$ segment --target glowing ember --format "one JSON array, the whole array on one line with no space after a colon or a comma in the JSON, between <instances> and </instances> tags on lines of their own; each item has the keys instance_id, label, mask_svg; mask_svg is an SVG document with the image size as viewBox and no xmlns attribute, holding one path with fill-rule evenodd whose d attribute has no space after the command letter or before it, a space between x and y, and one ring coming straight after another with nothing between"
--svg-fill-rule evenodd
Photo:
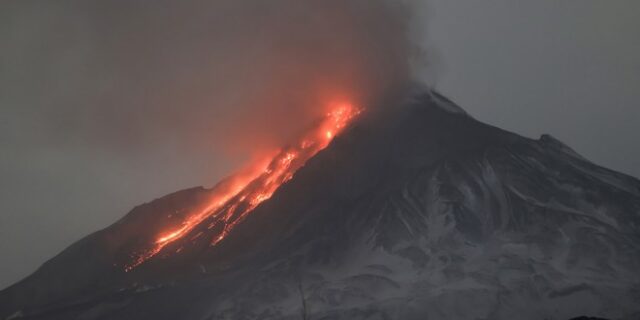
<instances>
[{"instance_id":1,"label":"glowing ember","mask_svg":"<svg viewBox=\"0 0 640 320\"><path fill-rule=\"evenodd\" d=\"M274 157L269 159L268 164L244 176L238 176L232 177L233 184L229 187L216 190L208 204L202 209L192 213L176 228L158 235L151 247L140 253L136 254L132 263L125 267L125 271L129 271L158 254L164 247L184 237L207 219L208 230L221 225L221 231L211 239L211 244L216 245L228 235L236 225L245 219L247 215L261 203L270 198L280 186L291 179L296 171L318 152L327 147L334 137L340 133L361 111L348 103L333 105L331 110L315 128L302 137L296 144L279 150ZM201 231L191 238L192 240L202 235ZM182 251L182 247L176 251Z\"/></svg>"}]
</instances>

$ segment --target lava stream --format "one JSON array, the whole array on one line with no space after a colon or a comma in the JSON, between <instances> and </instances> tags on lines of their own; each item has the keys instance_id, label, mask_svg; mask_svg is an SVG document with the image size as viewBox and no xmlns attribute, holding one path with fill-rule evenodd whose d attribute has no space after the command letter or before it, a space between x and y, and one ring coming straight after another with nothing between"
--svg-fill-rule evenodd
<instances>
[{"instance_id":1,"label":"lava stream","mask_svg":"<svg viewBox=\"0 0 640 320\"><path fill-rule=\"evenodd\" d=\"M326 115L319 124L300 138L297 143L278 151L274 157L263 163L269 163L261 169L243 176L237 175L231 178L234 183L229 187L220 189L214 192L211 199L203 209L193 212L186 218L176 228L158 235L153 243L146 249L141 252L134 254L133 261L125 267L125 271L129 271L158 254L162 249L187 235L205 220L213 220L209 223L208 230L220 225L222 231L211 240L211 245L216 245L226 237L233 229L239 223L254 209L261 203L270 198L281 185L291 179L297 170L319 151L327 147L332 140L362 111L348 103L341 103L334 106ZM203 233L197 233L194 238L199 237Z\"/></svg>"}]
</instances>

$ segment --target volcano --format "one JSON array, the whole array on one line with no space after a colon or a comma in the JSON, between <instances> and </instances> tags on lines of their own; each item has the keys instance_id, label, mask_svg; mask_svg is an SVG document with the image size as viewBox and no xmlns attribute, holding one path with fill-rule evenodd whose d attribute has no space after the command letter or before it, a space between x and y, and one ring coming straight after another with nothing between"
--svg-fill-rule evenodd
<instances>
[{"instance_id":1,"label":"volcano","mask_svg":"<svg viewBox=\"0 0 640 320\"><path fill-rule=\"evenodd\" d=\"M640 180L592 164L549 134L533 140L481 123L436 91L420 90L379 103L384 106L363 114L350 106L317 125L328 140L295 144L276 154L270 163L237 187L237 181L229 178L210 190L200 187L179 191L135 208L118 222L80 240L43 265L35 273L0 293L0 319L567 319L584 316L614 319L640 319ZM269 193L257 194L258 186ZM289 169L279 171L278 162Z\"/></svg>"}]
</instances>

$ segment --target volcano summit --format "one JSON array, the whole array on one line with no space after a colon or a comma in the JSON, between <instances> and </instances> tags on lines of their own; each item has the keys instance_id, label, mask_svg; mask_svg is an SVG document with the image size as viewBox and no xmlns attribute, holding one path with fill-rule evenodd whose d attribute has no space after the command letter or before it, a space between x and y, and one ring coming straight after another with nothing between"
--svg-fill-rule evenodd
<instances>
[{"instance_id":1,"label":"volcano summit","mask_svg":"<svg viewBox=\"0 0 640 320\"><path fill-rule=\"evenodd\" d=\"M276 177L279 182L266 197L239 191L222 200L217 214L201 216L185 229L178 228L195 212L209 212L212 196L235 184L232 178L211 189L197 188L180 191L135 208L117 223L82 239L46 263L32 275L0 293L0 318L7 319L566 319L583 316L623 319L640 319L640 180L594 165L548 134L535 141L476 121L455 104L434 91L423 91L382 103L390 106L360 114L347 107L348 120L339 123L324 145L318 145L293 169ZM289 153L280 153L273 160L293 163ZM310 145L303 142L286 150L299 152ZM254 179L240 189L253 190ZM277 169L273 161L266 170ZM174 232L157 238L169 229Z\"/></svg>"}]
</instances>

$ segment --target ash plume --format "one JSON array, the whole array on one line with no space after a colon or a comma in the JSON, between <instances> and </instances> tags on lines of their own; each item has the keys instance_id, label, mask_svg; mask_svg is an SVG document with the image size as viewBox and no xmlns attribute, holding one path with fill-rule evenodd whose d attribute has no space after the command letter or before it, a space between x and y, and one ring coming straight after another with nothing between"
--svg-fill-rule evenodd
<instances>
[{"instance_id":1,"label":"ash plume","mask_svg":"<svg viewBox=\"0 0 640 320\"><path fill-rule=\"evenodd\" d=\"M215 1L72 1L32 5L16 4L10 17L16 17L8 37L18 45L32 46L34 50L17 50L4 54L19 65L11 71L22 74L27 61L35 75L23 74L22 79L38 81L37 97L30 97L31 93L8 94L15 100L30 100L43 111L38 115L44 122L49 138L61 140L80 139L83 143L98 144L119 152L129 152L160 144L173 144L181 152L189 152L193 149L224 150L242 154L265 147L278 146L302 130L326 110L322 106L332 100L347 99L360 103L371 101L395 85L408 80L410 54L415 51L408 35L409 9L397 1L375 0L358 0L300 1L296 0L250 1L220 0ZM25 16L39 19L29 28L17 19ZM19 39L30 33L37 33L32 43L20 43Z\"/></svg>"}]
</instances>

